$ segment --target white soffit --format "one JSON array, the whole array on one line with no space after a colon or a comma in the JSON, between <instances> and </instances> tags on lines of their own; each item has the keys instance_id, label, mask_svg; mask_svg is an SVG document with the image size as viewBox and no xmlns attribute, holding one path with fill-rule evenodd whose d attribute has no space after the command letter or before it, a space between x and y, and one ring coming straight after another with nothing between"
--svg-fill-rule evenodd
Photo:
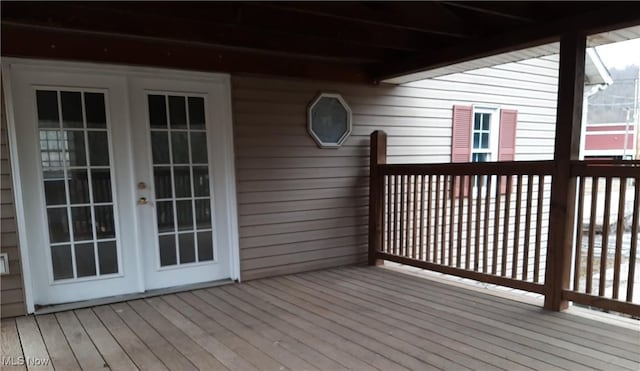
<instances>
[{"instance_id":1,"label":"white soffit","mask_svg":"<svg viewBox=\"0 0 640 371\"><path fill-rule=\"evenodd\" d=\"M542 45L490 56L454 64L384 80L381 82L392 84L400 84L462 72L487 67L534 58L552 55L559 53L559 42ZM587 38L587 47L593 47L611 43L640 38L640 25L623 29L592 35Z\"/></svg>"}]
</instances>

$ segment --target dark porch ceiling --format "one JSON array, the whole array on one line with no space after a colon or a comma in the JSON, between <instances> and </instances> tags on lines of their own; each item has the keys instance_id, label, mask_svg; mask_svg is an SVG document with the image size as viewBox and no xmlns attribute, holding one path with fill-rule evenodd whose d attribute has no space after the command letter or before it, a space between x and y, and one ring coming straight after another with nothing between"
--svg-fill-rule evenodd
<instances>
[{"instance_id":1,"label":"dark porch ceiling","mask_svg":"<svg viewBox=\"0 0 640 371\"><path fill-rule=\"evenodd\" d=\"M2 1L2 55L137 64L238 73L251 73L366 82L376 82L392 77L502 52L556 41L559 34L577 29L593 32L640 24L640 3L593 2L264 2L20 2Z\"/></svg>"}]
</instances>

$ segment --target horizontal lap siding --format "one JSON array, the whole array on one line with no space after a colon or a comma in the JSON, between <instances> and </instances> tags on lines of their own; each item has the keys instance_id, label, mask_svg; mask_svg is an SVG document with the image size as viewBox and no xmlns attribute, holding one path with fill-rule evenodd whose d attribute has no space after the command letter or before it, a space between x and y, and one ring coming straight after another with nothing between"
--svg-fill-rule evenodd
<instances>
[{"instance_id":1,"label":"horizontal lap siding","mask_svg":"<svg viewBox=\"0 0 640 371\"><path fill-rule=\"evenodd\" d=\"M24 302L23 283L16 223L14 197L12 187L6 119L5 114L4 95L0 103L2 106L2 114L0 120L0 252L8 254L9 264L9 274L0 276L0 316L3 318L24 315L26 310Z\"/></svg>"},{"instance_id":2,"label":"horizontal lap siding","mask_svg":"<svg viewBox=\"0 0 640 371\"><path fill-rule=\"evenodd\" d=\"M367 248L368 138L373 130L385 130L388 134L388 154L390 163L433 163L450 161L452 109L453 104L477 104L495 105L518 110L516 160L550 159L553 155L557 70L557 58L543 58L534 60L481 69L405 85L371 87L320 82L232 76L232 88L236 157L242 276L245 280L341 265L365 262ZM319 149L306 131L306 106L321 91L340 92L353 110L353 132L340 149Z\"/></svg>"}]
</instances>

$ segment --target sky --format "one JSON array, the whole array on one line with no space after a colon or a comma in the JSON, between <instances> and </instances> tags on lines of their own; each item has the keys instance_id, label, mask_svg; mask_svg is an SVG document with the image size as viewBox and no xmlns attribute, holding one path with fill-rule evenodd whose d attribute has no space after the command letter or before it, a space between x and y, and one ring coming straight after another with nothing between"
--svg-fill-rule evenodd
<instances>
[{"instance_id":1,"label":"sky","mask_svg":"<svg viewBox=\"0 0 640 371\"><path fill-rule=\"evenodd\" d=\"M600 46L595 48L608 69L609 68L623 69L625 66L634 64L636 65L640 65L640 38L631 40L615 43Z\"/></svg>"}]
</instances>

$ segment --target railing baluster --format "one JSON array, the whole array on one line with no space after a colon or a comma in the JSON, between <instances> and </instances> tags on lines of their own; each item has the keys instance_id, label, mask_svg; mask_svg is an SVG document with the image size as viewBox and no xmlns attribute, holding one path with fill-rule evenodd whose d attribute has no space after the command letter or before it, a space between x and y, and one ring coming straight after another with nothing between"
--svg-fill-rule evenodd
<instances>
[{"instance_id":1,"label":"railing baluster","mask_svg":"<svg viewBox=\"0 0 640 371\"><path fill-rule=\"evenodd\" d=\"M412 252L412 258L416 259L417 255L418 245L417 238L419 233L418 214L418 193L419 189L418 187L419 181L418 183L419 176L414 174L413 189L413 217Z\"/></svg>"},{"instance_id":2,"label":"railing baluster","mask_svg":"<svg viewBox=\"0 0 640 371\"><path fill-rule=\"evenodd\" d=\"M488 175L486 178L487 182L485 186L484 218L483 225L483 273L488 273L488 267L489 245L489 226L491 203L491 196L492 176Z\"/></svg>"},{"instance_id":3,"label":"railing baluster","mask_svg":"<svg viewBox=\"0 0 640 371\"><path fill-rule=\"evenodd\" d=\"M544 202L545 176L538 176L538 186L536 224L535 250L534 253L534 266L533 279L536 283L540 282L540 269L541 249L542 227L542 218Z\"/></svg>"},{"instance_id":4,"label":"railing baluster","mask_svg":"<svg viewBox=\"0 0 640 371\"><path fill-rule=\"evenodd\" d=\"M438 258L438 239L439 235L438 230L438 225L440 205L440 186L441 182L440 180L441 176L437 174L436 179L435 200L434 219L433 234L434 238L433 245L433 257L432 262L437 264Z\"/></svg>"},{"instance_id":5,"label":"railing baluster","mask_svg":"<svg viewBox=\"0 0 640 371\"><path fill-rule=\"evenodd\" d=\"M473 176L466 176L467 184L467 218L466 233L465 256L465 269L469 270L471 260L470 253L471 249L470 248L472 232L473 200ZM474 260L478 261L477 260L477 252L474 256Z\"/></svg>"},{"instance_id":6,"label":"railing baluster","mask_svg":"<svg viewBox=\"0 0 640 371\"><path fill-rule=\"evenodd\" d=\"M400 237L399 235L401 222L399 217L400 215L399 209L400 203L400 184L401 176L396 174L394 183L395 193L394 195L396 200L395 199L396 206L394 212L395 213L394 218L394 245L393 252L396 256L399 253L398 244Z\"/></svg>"},{"instance_id":7,"label":"railing baluster","mask_svg":"<svg viewBox=\"0 0 640 371\"><path fill-rule=\"evenodd\" d=\"M444 176L443 185L443 205L442 210L441 241L440 264L445 264L446 253L445 248L446 250L446 238L447 226L446 228L447 220L447 206L449 183L449 176Z\"/></svg>"},{"instance_id":8,"label":"railing baluster","mask_svg":"<svg viewBox=\"0 0 640 371\"><path fill-rule=\"evenodd\" d=\"M498 251L499 245L499 229L500 223L501 191L501 177L497 175L496 180L495 202L494 221L494 226L493 236L494 238L493 243L492 266L492 270L491 272L494 276L497 272Z\"/></svg>"},{"instance_id":9,"label":"railing baluster","mask_svg":"<svg viewBox=\"0 0 640 371\"><path fill-rule=\"evenodd\" d=\"M605 199L602 232L600 260L599 283L599 289L598 296L604 296L606 287L606 273L608 249L609 231L610 222L612 177L607 175L605 183Z\"/></svg>"},{"instance_id":10,"label":"railing baluster","mask_svg":"<svg viewBox=\"0 0 640 371\"><path fill-rule=\"evenodd\" d=\"M464 190L465 186L464 181L464 177L460 176L458 179L458 198L457 233L456 263L456 267L460 268L461 264L462 254L462 243L463 221L464 199L465 199Z\"/></svg>"},{"instance_id":11,"label":"railing baluster","mask_svg":"<svg viewBox=\"0 0 640 371\"><path fill-rule=\"evenodd\" d=\"M523 259L522 280L528 280L529 257L530 247L531 226L532 206L533 185L534 175L527 175L527 193L525 221L525 230L523 250Z\"/></svg>"},{"instance_id":12,"label":"railing baluster","mask_svg":"<svg viewBox=\"0 0 640 371\"><path fill-rule=\"evenodd\" d=\"M401 205L401 232L400 251L400 255L406 256L407 242L407 237L409 221L408 217L407 217L409 205L408 204L408 196L410 193L409 187L408 175L403 175L401 182L401 200L402 198Z\"/></svg>"},{"instance_id":13,"label":"railing baluster","mask_svg":"<svg viewBox=\"0 0 640 371\"><path fill-rule=\"evenodd\" d=\"M597 214L598 189L599 185L599 177L591 177L591 184L592 189L591 196L591 202L590 207L591 207L589 223L589 228L588 235L589 233L586 268L586 284L585 293L592 294L593 278L593 265L594 261L595 239L595 225Z\"/></svg>"},{"instance_id":14,"label":"railing baluster","mask_svg":"<svg viewBox=\"0 0 640 371\"><path fill-rule=\"evenodd\" d=\"M393 177L388 175L386 176L387 184L387 218L386 222L387 226L387 242L385 252L391 252L392 242L392 223L393 209L394 205L392 201L392 181Z\"/></svg>"},{"instance_id":15,"label":"railing baluster","mask_svg":"<svg viewBox=\"0 0 640 371\"><path fill-rule=\"evenodd\" d=\"M573 290L579 290L580 276L581 272L582 254L583 226L585 182L586 178L582 177L579 177L575 180L578 182L578 199L577 203L576 226L574 261L574 275Z\"/></svg>"},{"instance_id":16,"label":"railing baluster","mask_svg":"<svg viewBox=\"0 0 640 371\"><path fill-rule=\"evenodd\" d=\"M502 259L501 266L501 276L507 276L507 271L508 249L510 240L509 236L510 216L511 203L512 183L512 176L507 176L506 179L505 209L503 235Z\"/></svg>"},{"instance_id":17,"label":"railing baluster","mask_svg":"<svg viewBox=\"0 0 640 371\"><path fill-rule=\"evenodd\" d=\"M620 271L622 260L622 247L624 230L625 208L627 182L627 178L619 178L619 198L617 214L616 243L614 257L614 278L612 295L613 299L618 299L620 282Z\"/></svg>"},{"instance_id":18,"label":"railing baluster","mask_svg":"<svg viewBox=\"0 0 640 371\"><path fill-rule=\"evenodd\" d=\"M628 277L626 301L631 302L633 301L634 283L635 275L636 259L638 244L640 217L640 177L636 177L634 180L635 196L633 206L633 212L630 237L631 235Z\"/></svg>"},{"instance_id":19,"label":"railing baluster","mask_svg":"<svg viewBox=\"0 0 640 371\"><path fill-rule=\"evenodd\" d=\"M423 259L429 262L430 250L431 222L431 216L432 194L432 175L427 176L423 177L423 182L422 195L421 199L424 200L425 198L425 188L424 181L427 180L427 199L426 232L426 238ZM422 211L421 223L424 223L425 216L424 215L424 205ZM421 224L421 232L423 229L423 224ZM421 245L422 243L422 237L421 239Z\"/></svg>"},{"instance_id":20,"label":"railing baluster","mask_svg":"<svg viewBox=\"0 0 640 371\"><path fill-rule=\"evenodd\" d=\"M477 176L475 177L470 177L472 183L475 178L476 184L476 192L475 201L476 205L475 222L475 228L474 251L474 271L479 271L480 253L480 242L481 232L480 225L481 217L482 195L482 184L481 180L483 177ZM474 188L469 188L472 190Z\"/></svg>"},{"instance_id":21,"label":"railing baluster","mask_svg":"<svg viewBox=\"0 0 640 371\"><path fill-rule=\"evenodd\" d=\"M519 246L520 240L520 221L521 217L522 185L522 175L517 175L516 180L516 206L515 211L514 234L513 244L512 267L511 277L515 279L517 277L518 263Z\"/></svg>"},{"instance_id":22,"label":"railing baluster","mask_svg":"<svg viewBox=\"0 0 640 371\"><path fill-rule=\"evenodd\" d=\"M456 198L455 191L456 190L455 185L457 181L458 176L452 176L451 180L450 191L449 229L448 252L448 263L451 267L454 263L453 258L454 249L453 251L454 241L454 237L455 207L455 202Z\"/></svg>"}]
</instances>

